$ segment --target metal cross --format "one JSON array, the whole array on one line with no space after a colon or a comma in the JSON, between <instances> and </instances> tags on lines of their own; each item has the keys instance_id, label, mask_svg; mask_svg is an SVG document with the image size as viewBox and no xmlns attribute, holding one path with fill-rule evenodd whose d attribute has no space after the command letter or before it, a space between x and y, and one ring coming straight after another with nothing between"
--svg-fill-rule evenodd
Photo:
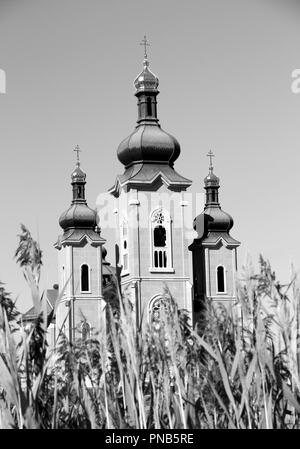
<instances>
[{"instance_id":1,"label":"metal cross","mask_svg":"<svg viewBox=\"0 0 300 449\"><path fill-rule=\"evenodd\" d=\"M207 155L208 158L209 156L210 160L210 167L212 167L212 158L215 157L215 156L211 150L210 150Z\"/></svg>"},{"instance_id":2,"label":"metal cross","mask_svg":"<svg viewBox=\"0 0 300 449\"><path fill-rule=\"evenodd\" d=\"M80 163L79 152L81 152L79 145L77 145L73 151L77 153L77 161L78 165Z\"/></svg>"},{"instance_id":3,"label":"metal cross","mask_svg":"<svg viewBox=\"0 0 300 449\"><path fill-rule=\"evenodd\" d=\"M147 58L147 46L150 46L150 44L148 43L146 35L144 35L144 38L140 44L141 45L145 46L144 47L144 57Z\"/></svg>"}]
</instances>

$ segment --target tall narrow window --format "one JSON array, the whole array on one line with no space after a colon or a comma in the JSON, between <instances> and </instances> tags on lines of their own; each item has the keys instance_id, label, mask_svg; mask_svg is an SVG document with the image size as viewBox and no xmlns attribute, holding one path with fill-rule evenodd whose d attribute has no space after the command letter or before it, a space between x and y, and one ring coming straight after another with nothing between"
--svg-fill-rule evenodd
<instances>
[{"instance_id":1,"label":"tall narrow window","mask_svg":"<svg viewBox=\"0 0 300 449\"><path fill-rule=\"evenodd\" d=\"M172 269L171 252L171 235L170 218L168 212L160 208L154 211L151 216L151 230L152 260L152 265L150 270L158 271L162 271Z\"/></svg>"},{"instance_id":2,"label":"tall narrow window","mask_svg":"<svg viewBox=\"0 0 300 449\"><path fill-rule=\"evenodd\" d=\"M82 292L86 292L90 291L89 280L89 268L87 264L83 264L81 267L81 290Z\"/></svg>"},{"instance_id":3,"label":"tall narrow window","mask_svg":"<svg viewBox=\"0 0 300 449\"><path fill-rule=\"evenodd\" d=\"M147 97L147 115L150 116L152 115L152 109L151 98L149 97Z\"/></svg>"},{"instance_id":4,"label":"tall narrow window","mask_svg":"<svg viewBox=\"0 0 300 449\"><path fill-rule=\"evenodd\" d=\"M65 266L62 266L62 290L64 296L66 293L66 275Z\"/></svg>"},{"instance_id":5,"label":"tall narrow window","mask_svg":"<svg viewBox=\"0 0 300 449\"><path fill-rule=\"evenodd\" d=\"M217 269L217 292L220 293L225 293L225 276L224 267L222 266L218 266Z\"/></svg>"},{"instance_id":6,"label":"tall narrow window","mask_svg":"<svg viewBox=\"0 0 300 449\"><path fill-rule=\"evenodd\" d=\"M160 225L156 227L155 227L153 232L154 236L154 267L157 268L166 268L167 266L167 260L166 239L166 230L164 226Z\"/></svg>"},{"instance_id":7,"label":"tall narrow window","mask_svg":"<svg viewBox=\"0 0 300 449\"><path fill-rule=\"evenodd\" d=\"M66 267L62 266L62 288L66 287L65 286L65 281L66 283L65 278L65 268Z\"/></svg>"},{"instance_id":8,"label":"tall narrow window","mask_svg":"<svg viewBox=\"0 0 300 449\"><path fill-rule=\"evenodd\" d=\"M78 199L82 199L82 190L83 192L82 186L78 186L77 189L77 191Z\"/></svg>"},{"instance_id":9,"label":"tall narrow window","mask_svg":"<svg viewBox=\"0 0 300 449\"><path fill-rule=\"evenodd\" d=\"M126 219L124 218L121 224L121 263L123 268L122 270L122 274L127 274L129 270L129 265L128 244L128 224Z\"/></svg>"}]
</instances>

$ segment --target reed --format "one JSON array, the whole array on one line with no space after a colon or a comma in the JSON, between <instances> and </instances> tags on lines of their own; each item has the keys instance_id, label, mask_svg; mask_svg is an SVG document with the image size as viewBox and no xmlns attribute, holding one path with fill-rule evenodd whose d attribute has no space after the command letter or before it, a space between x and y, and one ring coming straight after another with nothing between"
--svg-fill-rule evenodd
<instances>
[{"instance_id":1,"label":"reed","mask_svg":"<svg viewBox=\"0 0 300 449\"><path fill-rule=\"evenodd\" d=\"M42 264L42 252L26 228L22 227L16 256L31 290L33 303L39 315L34 323L25 326L9 294L0 285L0 428L111 428L177 429L214 428L251 429L300 428L298 335L299 329L299 291L296 275L286 287L277 281L269 263L261 257L259 273L255 273L250 264L243 270L238 286L238 302L227 307L207 302L201 327L192 330L188 313L178 309L176 301L166 287L162 306L156 320L146 323L137 332L134 311L126 295L121 296L116 284L114 289L110 286L103 325L97 338L69 343L62 334L55 349L51 350L47 345L47 329L46 298L39 293L39 277Z\"/></svg>"}]
</instances>

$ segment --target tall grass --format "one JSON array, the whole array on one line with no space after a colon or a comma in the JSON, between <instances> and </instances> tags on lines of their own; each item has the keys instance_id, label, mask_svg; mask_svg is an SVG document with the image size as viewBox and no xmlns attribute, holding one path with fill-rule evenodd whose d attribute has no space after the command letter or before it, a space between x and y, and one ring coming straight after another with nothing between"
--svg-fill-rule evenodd
<instances>
[{"instance_id":1,"label":"tall grass","mask_svg":"<svg viewBox=\"0 0 300 449\"><path fill-rule=\"evenodd\" d=\"M110 286L105 315L102 319L101 331L94 340L70 342L62 335L53 351L46 347L47 322L45 298L39 295L38 283L41 264L41 250L24 226L16 255L30 286L38 317L34 323L25 326L4 286L0 286L0 428L144 428L148 429L219 428L247 429L300 428L299 399L300 383L297 344L299 324L299 291L295 277L288 286L279 285L268 262L260 259L260 272L256 275L249 264L238 284L238 302L227 307L207 302L201 325L197 331L192 330L187 312L178 308L176 302L166 288L164 304L157 320L148 323L145 319L142 328L136 331L135 314L126 295L122 297L116 285L114 296Z\"/></svg>"}]
</instances>

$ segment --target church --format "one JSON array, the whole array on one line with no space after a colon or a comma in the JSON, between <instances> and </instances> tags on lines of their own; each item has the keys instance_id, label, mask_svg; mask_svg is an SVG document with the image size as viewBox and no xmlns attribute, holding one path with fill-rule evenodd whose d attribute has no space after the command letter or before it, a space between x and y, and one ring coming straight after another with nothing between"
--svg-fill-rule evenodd
<instances>
[{"instance_id":1,"label":"church","mask_svg":"<svg viewBox=\"0 0 300 449\"><path fill-rule=\"evenodd\" d=\"M193 182L175 170L175 164L181 153L179 141L160 127L157 109L157 103L159 80L150 69L147 53L147 42L144 38L145 51L142 70L134 82L137 105L137 121L133 132L120 143L116 155L123 166L123 173L116 176L114 183L109 192L114 199L116 268L106 262L105 239L101 230L101 210L97 212L88 206L85 194L86 175L80 166L79 150L77 146L77 164L71 176L72 194L72 205L60 216L59 223L63 231L55 244L58 254L58 269L59 283L56 296L55 311L55 335L62 329L70 340L96 335L99 330L105 306L103 287L116 278L123 296L129 300L133 307L137 325L147 322L162 307L166 287L179 306L189 312L193 326L199 319L203 305L207 299L224 303L233 302L236 296L237 250L240 243L229 234L233 224L233 218L221 209L219 198L220 182L213 169L212 161L213 153L209 152L210 163L207 175L204 180L205 204L202 213L195 218L193 226L197 234L191 244L184 230L184 224L188 218L185 194Z\"/></svg>"}]
</instances>

